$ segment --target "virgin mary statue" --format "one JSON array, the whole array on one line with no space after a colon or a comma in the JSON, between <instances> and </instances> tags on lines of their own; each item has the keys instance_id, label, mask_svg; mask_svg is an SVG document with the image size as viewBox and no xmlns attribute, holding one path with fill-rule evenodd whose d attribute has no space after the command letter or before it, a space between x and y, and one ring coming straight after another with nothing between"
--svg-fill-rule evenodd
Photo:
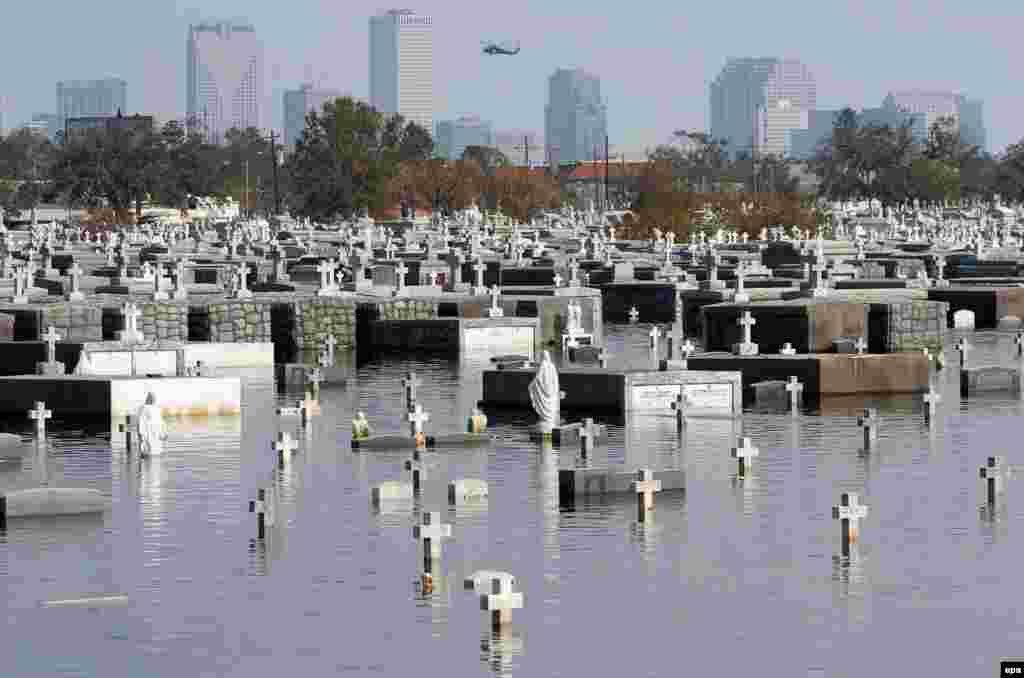
<instances>
[{"instance_id":1,"label":"virgin mary statue","mask_svg":"<svg viewBox=\"0 0 1024 678\"><path fill-rule=\"evenodd\" d=\"M560 398L559 379L557 370L551 359L548 351L544 351L535 376L529 386L529 392L533 408L539 417L538 428L542 434L550 434L555 426L560 424Z\"/></svg>"}]
</instances>

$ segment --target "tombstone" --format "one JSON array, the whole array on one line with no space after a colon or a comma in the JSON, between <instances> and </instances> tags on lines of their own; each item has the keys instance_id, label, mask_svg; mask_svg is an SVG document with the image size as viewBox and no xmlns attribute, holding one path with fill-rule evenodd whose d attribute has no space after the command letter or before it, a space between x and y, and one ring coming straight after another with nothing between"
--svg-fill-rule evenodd
<instances>
[{"instance_id":1,"label":"tombstone","mask_svg":"<svg viewBox=\"0 0 1024 678\"><path fill-rule=\"evenodd\" d=\"M689 403L688 396L682 388L675 399L670 405L675 414L677 426L677 432L682 432L685 426L685 421L687 414L687 410Z\"/></svg>"},{"instance_id":2,"label":"tombstone","mask_svg":"<svg viewBox=\"0 0 1024 678\"><path fill-rule=\"evenodd\" d=\"M318 362L319 366L323 368L329 368L334 367L336 360L336 352L337 340L333 334L328 334L322 337L319 349Z\"/></svg>"},{"instance_id":3,"label":"tombstone","mask_svg":"<svg viewBox=\"0 0 1024 678\"><path fill-rule=\"evenodd\" d=\"M842 493L839 505L833 507L833 519L840 521L842 550L843 556L849 556L850 544L858 539L858 520L865 518L868 511L868 507L859 503L858 495L854 493Z\"/></svg>"},{"instance_id":4,"label":"tombstone","mask_svg":"<svg viewBox=\"0 0 1024 678\"><path fill-rule=\"evenodd\" d=\"M742 262L737 267L735 272L736 278L736 286L733 301L735 303L746 303L750 302L750 295L746 292L744 283L746 274L745 267Z\"/></svg>"},{"instance_id":5,"label":"tombstone","mask_svg":"<svg viewBox=\"0 0 1024 678\"><path fill-rule=\"evenodd\" d=\"M425 564L429 564L434 558L440 558L442 549L442 540L452 536L452 525L442 523L441 512L423 512L420 525L413 525L413 538L417 540L422 544ZM430 566L425 568L427 572L431 570Z\"/></svg>"},{"instance_id":6,"label":"tombstone","mask_svg":"<svg viewBox=\"0 0 1024 678\"><path fill-rule=\"evenodd\" d=\"M46 431L46 420L52 418L52 411L47 409L42 401L36 401L33 409L28 411L28 419L35 421L35 432L37 440L44 440Z\"/></svg>"},{"instance_id":7,"label":"tombstone","mask_svg":"<svg viewBox=\"0 0 1024 678\"><path fill-rule=\"evenodd\" d=\"M486 315L491 318L499 318L504 317L504 312L499 302L500 296L501 295L500 288L496 285L492 285L490 290L491 306L486 311Z\"/></svg>"},{"instance_id":8,"label":"tombstone","mask_svg":"<svg viewBox=\"0 0 1024 678\"><path fill-rule=\"evenodd\" d=\"M466 503L485 500L489 495L489 489L487 481L476 479L457 479L450 482L448 486L448 498L449 504L454 506Z\"/></svg>"},{"instance_id":9,"label":"tombstone","mask_svg":"<svg viewBox=\"0 0 1024 678\"><path fill-rule=\"evenodd\" d=\"M70 279L70 290L65 298L70 302L76 302L83 301L85 297L84 293L80 289L80 279L83 271L76 261L67 269L67 273Z\"/></svg>"},{"instance_id":10,"label":"tombstone","mask_svg":"<svg viewBox=\"0 0 1024 678\"><path fill-rule=\"evenodd\" d=\"M647 512L654 508L654 494L662 490L662 481L654 479L652 470L646 469L639 469L637 472L637 478L632 484L632 488L637 496L637 516L638 522L645 522Z\"/></svg>"},{"instance_id":11,"label":"tombstone","mask_svg":"<svg viewBox=\"0 0 1024 678\"><path fill-rule=\"evenodd\" d=\"M425 446L425 436L423 430L423 425L430 420L430 414L423 410L422 405L416 403L412 411L407 413L406 417L410 424L410 434L416 441L417 448Z\"/></svg>"},{"instance_id":12,"label":"tombstone","mask_svg":"<svg viewBox=\"0 0 1024 678\"><path fill-rule=\"evenodd\" d=\"M858 419L858 424L863 430L864 451L870 451L877 441L878 429L878 411L874 408L866 408Z\"/></svg>"},{"instance_id":13,"label":"tombstone","mask_svg":"<svg viewBox=\"0 0 1024 678\"><path fill-rule=\"evenodd\" d=\"M511 622L511 610L522 608L524 604L523 593L511 591L507 581L502 578L493 578L491 582L491 590L490 594L481 595L480 606L482 611L490 612L492 630L497 630Z\"/></svg>"},{"instance_id":14,"label":"tombstone","mask_svg":"<svg viewBox=\"0 0 1024 678\"><path fill-rule=\"evenodd\" d=\"M371 434L371 429L365 414L365 413L360 410L352 420L352 440L360 440L368 438Z\"/></svg>"},{"instance_id":15,"label":"tombstone","mask_svg":"<svg viewBox=\"0 0 1024 678\"><path fill-rule=\"evenodd\" d=\"M237 280L237 286L233 296L237 299L248 299L252 298L253 294L247 287L248 267L245 262L240 262L234 272Z\"/></svg>"},{"instance_id":16,"label":"tombstone","mask_svg":"<svg viewBox=\"0 0 1024 678\"><path fill-rule=\"evenodd\" d=\"M481 296L487 293L487 289L484 285L484 274L487 268L486 264L478 256L472 269L474 270L475 276L475 283L472 292L475 295Z\"/></svg>"},{"instance_id":17,"label":"tombstone","mask_svg":"<svg viewBox=\"0 0 1024 678\"><path fill-rule=\"evenodd\" d=\"M935 388L930 383L928 392L922 397L925 404L924 413L925 423L930 424L934 421L938 403L941 402L941 394L933 389Z\"/></svg>"},{"instance_id":18,"label":"tombstone","mask_svg":"<svg viewBox=\"0 0 1024 678\"><path fill-rule=\"evenodd\" d=\"M804 386L796 376L790 376L785 388L789 394L791 414L796 415L799 413L799 408Z\"/></svg>"},{"instance_id":19,"label":"tombstone","mask_svg":"<svg viewBox=\"0 0 1024 678\"><path fill-rule=\"evenodd\" d=\"M629 322L634 323L638 322L639 318L639 312L636 306L631 306L629 313Z\"/></svg>"},{"instance_id":20,"label":"tombstone","mask_svg":"<svg viewBox=\"0 0 1024 678\"><path fill-rule=\"evenodd\" d=\"M145 339L142 333L138 328L138 320L142 313L133 302L127 302L121 307L124 324L124 329L117 333L117 338L119 342L128 344L139 343L143 343Z\"/></svg>"},{"instance_id":21,"label":"tombstone","mask_svg":"<svg viewBox=\"0 0 1024 678\"><path fill-rule=\"evenodd\" d=\"M187 293L185 277L185 261L180 259L175 264L173 298L178 301L187 299Z\"/></svg>"},{"instance_id":22,"label":"tombstone","mask_svg":"<svg viewBox=\"0 0 1024 678\"><path fill-rule=\"evenodd\" d=\"M317 296L337 296L339 290L334 276L337 267L335 263L331 261L324 260L317 265L316 270L321 275L319 288L317 292Z\"/></svg>"},{"instance_id":23,"label":"tombstone","mask_svg":"<svg viewBox=\"0 0 1024 678\"><path fill-rule=\"evenodd\" d=\"M277 452L279 465L285 465L290 462L291 457L297 448L297 444L287 432L279 432L277 440L273 444L274 451Z\"/></svg>"},{"instance_id":24,"label":"tombstone","mask_svg":"<svg viewBox=\"0 0 1024 678\"><path fill-rule=\"evenodd\" d=\"M966 338L961 338L955 347L960 357L960 368L962 371L968 369L968 355L972 347L967 341Z\"/></svg>"},{"instance_id":25,"label":"tombstone","mask_svg":"<svg viewBox=\"0 0 1024 678\"><path fill-rule=\"evenodd\" d=\"M988 457L986 465L980 468L980 478L985 481L986 489L986 501L989 506L995 505L1001 479L1000 475L1001 467L1000 459L997 457Z\"/></svg>"},{"instance_id":26,"label":"tombstone","mask_svg":"<svg viewBox=\"0 0 1024 678\"><path fill-rule=\"evenodd\" d=\"M759 449L753 446L749 437L743 437L739 446L732 448L731 453L732 458L736 459L738 464L738 475L741 477L745 476L749 465L752 464L754 458L759 456Z\"/></svg>"},{"instance_id":27,"label":"tombstone","mask_svg":"<svg viewBox=\"0 0 1024 678\"><path fill-rule=\"evenodd\" d=\"M15 287L14 288L14 294L12 300L13 304L27 304L29 300L27 293L27 289L31 278L27 267L22 266L16 269L14 276Z\"/></svg>"},{"instance_id":28,"label":"tombstone","mask_svg":"<svg viewBox=\"0 0 1024 678\"><path fill-rule=\"evenodd\" d=\"M56 343L63 338L58 334L53 326L49 326L47 330L40 338L47 343L47 354L45 362L36 363L36 374L43 376L65 376L66 369L63 363L56 360L55 353Z\"/></svg>"},{"instance_id":29,"label":"tombstone","mask_svg":"<svg viewBox=\"0 0 1024 678\"><path fill-rule=\"evenodd\" d=\"M753 356L758 355L758 345L752 342L752 327L757 321L752 316L749 310L746 310L736 323L742 327L743 337L741 342L733 345L732 349L733 355L744 356Z\"/></svg>"},{"instance_id":30,"label":"tombstone","mask_svg":"<svg viewBox=\"0 0 1024 678\"><path fill-rule=\"evenodd\" d=\"M975 314L973 311L966 309L961 309L953 313L953 324L955 329L975 329Z\"/></svg>"}]
</instances>

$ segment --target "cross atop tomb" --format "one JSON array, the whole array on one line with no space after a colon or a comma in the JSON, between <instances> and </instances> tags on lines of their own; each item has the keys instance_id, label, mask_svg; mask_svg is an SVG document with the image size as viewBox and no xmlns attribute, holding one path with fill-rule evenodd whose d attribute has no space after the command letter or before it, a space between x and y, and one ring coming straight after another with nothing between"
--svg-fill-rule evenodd
<instances>
[{"instance_id":1,"label":"cross atop tomb","mask_svg":"<svg viewBox=\"0 0 1024 678\"><path fill-rule=\"evenodd\" d=\"M412 411L407 414L407 419L410 423L411 433L414 437L423 432L423 425L430 420L430 414L424 411L421 404L416 403Z\"/></svg>"},{"instance_id":2,"label":"cross atop tomb","mask_svg":"<svg viewBox=\"0 0 1024 678\"><path fill-rule=\"evenodd\" d=\"M45 435L45 422L52 417L52 411L46 408L45 403L41 401L36 401L34 408L28 411L28 415L29 419L35 421L37 436L42 437Z\"/></svg>"},{"instance_id":3,"label":"cross atop tomb","mask_svg":"<svg viewBox=\"0 0 1024 678\"><path fill-rule=\"evenodd\" d=\"M804 389L803 383L799 381L798 376L790 376L785 387L790 396L791 409L794 414L798 411L799 403L801 397Z\"/></svg>"},{"instance_id":4,"label":"cross atop tomb","mask_svg":"<svg viewBox=\"0 0 1024 678\"><path fill-rule=\"evenodd\" d=\"M492 285L489 293L491 297L491 305L488 311L489 317L503 317L503 310L499 302L501 294L501 291L498 285Z\"/></svg>"},{"instance_id":5,"label":"cross atop tomb","mask_svg":"<svg viewBox=\"0 0 1024 678\"><path fill-rule=\"evenodd\" d=\"M757 322L755 318L753 318L749 310L746 310L737 322L743 329L743 344L750 344L752 341L752 328Z\"/></svg>"},{"instance_id":6,"label":"cross atop tomb","mask_svg":"<svg viewBox=\"0 0 1024 678\"><path fill-rule=\"evenodd\" d=\"M406 376L402 381L407 410L409 412L413 412L417 399L417 388L422 382L414 372L408 372Z\"/></svg>"},{"instance_id":7,"label":"cross atop tomb","mask_svg":"<svg viewBox=\"0 0 1024 678\"><path fill-rule=\"evenodd\" d=\"M962 337L956 346L956 350L960 353L960 365L961 369L967 369L968 365L968 354L972 347L970 346L965 337Z\"/></svg>"},{"instance_id":8,"label":"cross atop tomb","mask_svg":"<svg viewBox=\"0 0 1024 678\"><path fill-rule=\"evenodd\" d=\"M748 465L755 457L759 456L759 449L752 445L750 437L742 437L740 446L734 447L731 451L732 457L738 461L738 475L745 475Z\"/></svg>"},{"instance_id":9,"label":"cross atop tomb","mask_svg":"<svg viewBox=\"0 0 1024 678\"><path fill-rule=\"evenodd\" d=\"M278 454L281 461L287 461L297 448L297 444L288 432L278 432L278 437L272 446Z\"/></svg>"},{"instance_id":10,"label":"cross atop tomb","mask_svg":"<svg viewBox=\"0 0 1024 678\"><path fill-rule=\"evenodd\" d=\"M638 500L638 519L643 522L647 511L653 508L654 502L654 494L661 491L662 487L661 481L654 479L654 475L652 471L648 469L638 469L636 479L632 484L632 489L637 494Z\"/></svg>"},{"instance_id":11,"label":"cross atop tomb","mask_svg":"<svg viewBox=\"0 0 1024 678\"><path fill-rule=\"evenodd\" d=\"M56 343L62 339L61 335L57 333L56 329L52 325L48 327L47 332L42 335L41 339L45 341L47 345L47 362L51 363L55 363L55 353Z\"/></svg>"},{"instance_id":12,"label":"cross atop tomb","mask_svg":"<svg viewBox=\"0 0 1024 678\"><path fill-rule=\"evenodd\" d=\"M868 511L868 507L860 503L857 493L843 493L840 500L840 504L833 507L833 519L848 521L853 529L856 529L857 522L862 519L866 518Z\"/></svg>"}]
</instances>

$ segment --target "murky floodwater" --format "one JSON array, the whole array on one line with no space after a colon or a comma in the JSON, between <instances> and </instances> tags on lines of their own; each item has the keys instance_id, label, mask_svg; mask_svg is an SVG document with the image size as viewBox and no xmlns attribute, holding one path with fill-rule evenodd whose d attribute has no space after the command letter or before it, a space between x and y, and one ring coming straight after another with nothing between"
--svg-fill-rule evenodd
<instances>
[{"instance_id":1,"label":"murky floodwater","mask_svg":"<svg viewBox=\"0 0 1024 678\"><path fill-rule=\"evenodd\" d=\"M27 487L44 477L54 484L97 487L113 496L113 511L101 517L13 520L0 538L0 580L6 593L1 674L16 676L316 676L340 673L557 676L606 675L995 676L1000 658L1024 654L1024 626L1018 617L1024 485L1011 476L993 515L986 509L978 469L991 454L1018 464L1024 405L1011 394L959 401L953 368L945 370L939 420L931 431L924 426L920 398L877 399L882 421L878 448L865 455L855 417L866 401L847 398L795 419L786 414L749 413L740 421L693 419L681 440L671 416L645 416L612 427L610 444L591 463L686 467L688 491L659 495L653 520L638 525L631 497L586 503L559 511L556 469L575 463L576 450L542 452L528 437L531 413L490 413L497 444L488 449L429 453L425 493L413 506L373 510L370 486L402 477L407 452L351 452L348 427L354 408L365 410L376 432L405 430L400 379L406 369L418 370L430 431L460 429L480 393L480 366L442 360L389 357L360 367L348 386L323 389L322 408L289 465L279 469L270 444L280 425L273 408L288 398L276 394L269 376L245 372L244 418L171 422L167 454L155 460L126 459L121 438L59 431L42 457L30 451L0 460L0 488ZM475 595L462 590L462 577L481 568L515 573L526 602L502 636L493 636ZM421 510L438 510L453 527L430 594L419 593L422 558L411 532ZM849 559L840 557L839 529L830 512L842 491L857 491L870 509ZM647 326L608 327L613 366L647 359ZM450 510L445 499L446 482L457 477L487 478L491 495L484 505ZM247 505L257 488L276 483L281 501L276 523L262 543ZM752 476L739 480L728 449L741 431L761 449ZM1011 362L1012 338L978 337L971 362ZM129 603L98 608L47 608L44 600L125 595ZM294 420L283 420L283 429L298 433Z\"/></svg>"}]
</instances>

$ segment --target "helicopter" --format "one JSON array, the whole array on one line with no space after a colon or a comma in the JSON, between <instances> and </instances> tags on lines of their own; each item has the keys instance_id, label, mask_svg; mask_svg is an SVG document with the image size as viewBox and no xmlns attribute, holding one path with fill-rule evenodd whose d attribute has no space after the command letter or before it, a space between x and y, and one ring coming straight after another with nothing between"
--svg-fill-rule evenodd
<instances>
[{"instance_id":1,"label":"helicopter","mask_svg":"<svg viewBox=\"0 0 1024 678\"><path fill-rule=\"evenodd\" d=\"M482 41L483 47L483 53L489 55L515 55L519 53L521 49L518 41L502 43Z\"/></svg>"}]
</instances>

